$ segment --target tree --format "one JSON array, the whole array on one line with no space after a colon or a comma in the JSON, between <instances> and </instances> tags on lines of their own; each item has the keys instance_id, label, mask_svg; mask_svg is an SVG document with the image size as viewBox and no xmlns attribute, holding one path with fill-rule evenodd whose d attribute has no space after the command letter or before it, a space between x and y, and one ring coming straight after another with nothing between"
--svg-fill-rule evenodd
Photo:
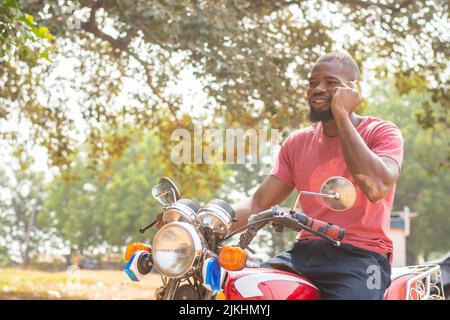
<instances>
[{"instance_id":1,"label":"tree","mask_svg":"<svg viewBox=\"0 0 450 320\"><path fill-rule=\"evenodd\" d=\"M32 140L25 136L18 144L33 140L47 147L53 164L64 168L79 145L71 133L75 130L73 110L67 107L72 92L77 93L78 115L86 129L85 139L98 147L92 150L94 159L115 149L106 138L122 130L124 126L146 128L161 125L161 118L166 120L172 130L185 124L180 120L199 105L193 104L189 110L183 109L184 95L168 90L182 78L183 72L191 72L201 81L208 98L202 107L211 119L221 119L227 126L236 123L243 127L252 127L261 122L266 126L288 130L306 121L307 109L305 101L306 75L314 62L323 52L341 48L350 51L361 66L372 68L380 79L388 74L395 74L397 88L405 93L418 88L431 93L433 105L424 105L418 119L424 127L448 121L448 34L448 1L356 1L352 0L304 1L171 1L94 0L64 1L28 1L22 10L33 16L41 18L39 22L48 27L57 38L56 45L58 52L49 70L73 58L73 76L61 81L45 81L24 86L22 82L30 72L46 75L45 70L30 68L22 74L13 64L0 81L4 118L13 124L18 114L30 123ZM134 80L136 88L128 93L129 103L120 102L124 81ZM106 122L111 130L106 135L97 129ZM17 79L11 82L9 74L14 74ZM35 100L37 90L43 98ZM72 89L66 88L69 81Z\"/></svg>"},{"instance_id":2,"label":"tree","mask_svg":"<svg viewBox=\"0 0 450 320\"><path fill-rule=\"evenodd\" d=\"M42 75L46 66L43 61L51 62L49 56L53 51L52 43L53 39L47 28L37 24L32 15L24 13L19 1L13 0L1 0L0 5L0 121L1 125L0 136L2 141L7 141L16 146L15 150L18 155L24 152L24 143L18 140L18 131L11 128L12 122L20 122L24 118L38 122L49 131L51 130L52 118L48 110L39 109L35 104L37 100L37 91L42 85ZM41 142L35 132L26 138L39 144ZM38 114L45 119L37 120ZM53 113L53 118L57 114Z\"/></svg>"},{"instance_id":3,"label":"tree","mask_svg":"<svg viewBox=\"0 0 450 320\"><path fill-rule=\"evenodd\" d=\"M48 188L49 195L45 204L47 210L55 216L54 220L55 226L62 238L67 241L72 250L84 253L91 253L96 249L103 248L111 251L116 251L130 241L151 241L157 229L153 228L142 235L138 232L139 228L150 224L162 210L161 205L151 196L151 188L158 183L160 177L165 175L170 177L179 187L182 197L205 202L216 195L216 185L222 184L223 169L218 166L210 166L212 171L216 175L201 175L189 174L190 166L184 166L179 172L185 171L185 175L179 178L166 170L166 163L171 163L166 159L162 158L160 149L165 147L155 134L149 134L142 136L130 136L131 141L121 157L116 159L109 165L104 167L99 172L97 167L91 167L89 159L80 155L76 161L76 165L69 172L65 172L66 176L61 175L52 181ZM203 172L198 169L197 174Z\"/></svg>"},{"instance_id":4,"label":"tree","mask_svg":"<svg viewBox=\"0 0 450 320\"><path fill-rule=\"evenodd\" d=\"M15 169L9 170L9 174L3 168L0 172L0 181L2 197L0 199L0 245L3 241L3 252L17 257L17 248L23 268L27 266L32 256L36 253L40 242L45 239L46 226L38 221L43 209L42 203L45 196L43 188L44 181L44 177L43 173L28 171L30 170Z\"/></svg>"}]
</instances>

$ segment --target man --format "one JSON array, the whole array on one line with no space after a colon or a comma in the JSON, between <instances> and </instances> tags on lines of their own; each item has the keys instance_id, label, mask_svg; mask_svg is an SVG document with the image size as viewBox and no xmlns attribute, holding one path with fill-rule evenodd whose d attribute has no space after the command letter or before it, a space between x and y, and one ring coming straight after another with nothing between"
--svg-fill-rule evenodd
<instances>
[{"instance_id":1,"label":"man","mask_svg":"<svg viewBox=\"0 0 450 320\"><path fill-rule=\"evenodd\" d=\"M392 243L387 234L389 227L396 182L399 178L403 155L403 140L399 129L393 124L376 118L359 116L354 112L362 100L358 91L359 71L358 66L350 56L340 53L332 53L321 56L312 69L307 95L312 126L293 132L283 143L273 170L250 198L234 206L237 220L231 230L244 226L250 214L260 212L282 202L293 190L319 191L324 181L333 176L344 176L356 186L357 198L353 207L339 213L327 208L315 197L302 197L300 202L304 212L310 216L346 228L346 235L340 247L306 232L299 234L293 248L268 261L264 266L284 264L302 274L313 282L320 288L323 299L382 299L386 288L390 285L390 260L392 252Z\"/></svg>"}]
</instances>

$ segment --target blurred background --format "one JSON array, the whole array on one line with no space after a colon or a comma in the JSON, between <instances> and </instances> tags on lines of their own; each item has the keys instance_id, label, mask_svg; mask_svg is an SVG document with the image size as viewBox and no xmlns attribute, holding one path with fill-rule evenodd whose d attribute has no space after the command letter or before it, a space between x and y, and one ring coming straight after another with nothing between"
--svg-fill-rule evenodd
<instances>
[{"instance_id":1,"label":"blurred background","mask_svg":"<svg viewBox=\"0 0 450 320\"><path fill-rule=\"evenodd\" d=\"M150 242L156 232L154 228L141 235L137 230L154 220L161 208L151 195L151 188L164 174L176 182L184 198L191 198L202 204L219 197L233 203L247 197L263 179L268 163L244 164L175 164L170 157L176 143L172 136L173 130L183 128L192 132L195 124L205 129L278 129L282 134L279 143L292 131L309 125L306 93L308 74L317 58L329 51L346 51L359 63L362 74L361 89L364 100L358 112L392 121L400 127L405 140L404 163L392 213L391 234L394 240L396 265L416 264L433 259L443 261L450 250L450 184L449 51L450 29L448 1L385 0L381 1L348 0L262 1L231 0L199 1L84 0L78 1L0 0L0 298L99 299L151 299L160 279L155 273L140 283L132 283L121 270L125 245L131 241ZM279 234L268 228L257 240L258 258L264 259L285 249L293 242L293 233ZM285 203L292 204L293 194Z\"/></svg>"}]
</instances>

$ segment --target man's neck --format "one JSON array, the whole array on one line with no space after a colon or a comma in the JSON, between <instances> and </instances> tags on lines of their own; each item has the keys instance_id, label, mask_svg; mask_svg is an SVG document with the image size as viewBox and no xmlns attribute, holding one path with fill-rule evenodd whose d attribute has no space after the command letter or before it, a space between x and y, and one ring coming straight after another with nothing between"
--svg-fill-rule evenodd
<instances>
[{"instance_id":1,"label":"man's neck","mask_svg":"<svg viewBox=\"0 0 450 320\"><path fill-rule=\"evenodd\" d=\"M332 138L338 136L337 124L335 119L334 118L329 121L325 122L322 122L323 131L325 135ZM354 112L350 114L350 119L352 123L355 128L359 125L363 118L357 115Z\"/></svg>"}]
</instances>

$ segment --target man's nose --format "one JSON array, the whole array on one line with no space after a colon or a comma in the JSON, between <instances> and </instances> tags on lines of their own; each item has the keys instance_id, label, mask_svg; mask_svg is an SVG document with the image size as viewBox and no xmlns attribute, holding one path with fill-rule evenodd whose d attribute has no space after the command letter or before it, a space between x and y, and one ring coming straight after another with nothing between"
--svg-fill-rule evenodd
<instances>
[{"instance_id":1,"label":"man's nose","mask_svg":"<svg viewBox=\"0 0 450 320\"><path fill-rule=\"evenodd\" d=\"M325 93L327 90L327 86L326 88L325 84L320 83L318 84L313 89L312 87L311 94L313 95L321 93Z\"/></svg>"}]
</instances>

